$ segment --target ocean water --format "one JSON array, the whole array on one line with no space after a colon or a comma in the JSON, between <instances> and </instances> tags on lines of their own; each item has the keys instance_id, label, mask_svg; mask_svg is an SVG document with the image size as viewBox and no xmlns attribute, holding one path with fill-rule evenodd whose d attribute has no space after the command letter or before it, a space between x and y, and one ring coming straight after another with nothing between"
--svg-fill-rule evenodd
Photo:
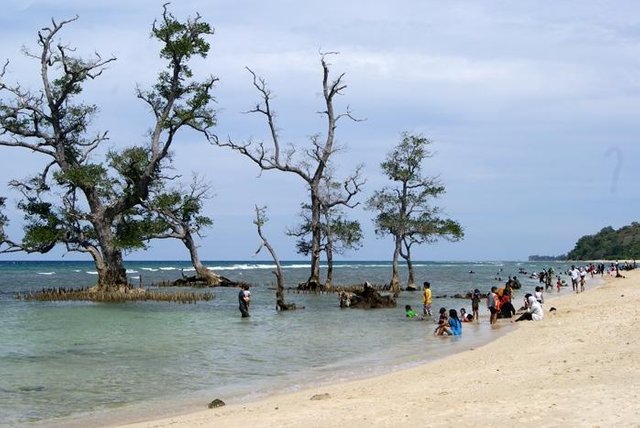
<instances>
[{"instance_id":1,"label":"ocean water","mask_svg":"<svg viewBox=\"0 0 640 428\"><path fill-rule=\"evenodd\" d=\"M15 299L16 293L51 287L78 287L92 285L96 280L95 268L91 262L20 262L0 261L0 426L71 426L96 425L154 417L203 408L215 397L231 403L251 400L270 393L291 391L307 386L369 376L414 365L486 343L512 327L492 328L487 323L465 324L462 338L433 337L433 321L409 321L404 318L405 303L421 311L420 293L402 292L395 309L369 310L340 309L336 294L287 294L286 299L306 309L282 313L275 312L273 265L268 262L209 262L204 264L225 277L252 283L251 319L240 319L236 288L215 288L213 301L188 304L157 302L102 304L87 302L27 302ZM539 283L519 271L534 272L550 266L559 274L566 270L567 264L516 262L417 262L416 282L431 281L436 312L439 307L471 309L468 300L438 297L479 289L485 292L511 275L517 274L525 293ZM131 283L150 285L193 271L187 261L136 262L125 263ZM386 283L392 269L389 262L338 262L335 271L335 284ZM307 262L284 262L287 287L306 280L309 267Z\"/></svg>"}]
</instances>

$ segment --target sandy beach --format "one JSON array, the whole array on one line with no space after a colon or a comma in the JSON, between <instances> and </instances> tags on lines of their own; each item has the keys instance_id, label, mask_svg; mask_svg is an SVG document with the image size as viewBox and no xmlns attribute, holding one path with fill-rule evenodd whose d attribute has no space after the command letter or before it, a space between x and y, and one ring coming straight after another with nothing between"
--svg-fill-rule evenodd
<instances>
[{"instance_id":1,"label":"sandy beach","mask_svg":"<svg viewBox=\"0 0 640 428\"><path fill-rule=\"evenodd\" d=\"M575 294L565 287L558 297L546 303L544 320L539 322L523 322L513 331L484 346L413 368L367 379L309 389L245 404L233 404L169 418L126 425L130 427L304 427L496 426L640 426L640 333L637 328L640 317L640 271L624 272L627 278L605 278L604 284L598 287L588 285L586 293ZM558 309L554 312L547 311L551 306Z\"/></svg>"}]
</instances>

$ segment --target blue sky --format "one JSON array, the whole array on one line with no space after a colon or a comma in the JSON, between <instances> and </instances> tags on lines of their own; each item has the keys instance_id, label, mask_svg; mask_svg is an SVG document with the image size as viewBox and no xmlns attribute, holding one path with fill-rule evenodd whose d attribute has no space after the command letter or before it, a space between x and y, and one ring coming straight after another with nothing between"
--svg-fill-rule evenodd
<instances>
[{"instance_id":1,"label":"blue sky","mask_svg":"<svg viewBox=\"0 0 640 428\"><path fill-rule=\"evenodd\" d=\"M436 203L465 228L466 239L457 243L442 242L415 249L415 260L521 260L532 254L558 255L571 249L580 236L595 233L605 226L620 227L635 221L640 210L638 157L640 149L640 4L632 1L423 1L328 1L312 3L277 0L268 2L181 0L170 7L180 19L199 13L215 27L210 57L195 66L196 73L217 75L218 136L237 140L268 138L265 123L257 116L242 114L258 101L245 65L266 79L274 94L282 140L304 146L310 135L324 132L322 118L316 113L321 107L321 72L318 51L340 51L331 61L333 73L344 73L348 87L337 108L349 108L364 122L340 122L336 138L345 149L336 159L343 173L364 162L367 183L360 202L386 183L378 165L398 141L401 131L421 133L432 140L436 155L425 163L426 174L439 175L448 192ZM163 1L102 1L4 0L0 26L0 60L11 59L7 79L37 88L37 64L21 54L22 47L35 50L36 31L51 21L79 15L80 19L63 31L63 39L87 55L97 52L119 58L104 75L86 88L84 99L101 107L94 128L109 131L114 148L143 142L152 118L134 95L135 85L150 86L160 66L156 45L149 37L151 22L161 14ZM208 260L250 259L259 245L253 221L253 205L268 205L266 233L282 259L298 259L294 241L283 233L297 222L298 205L307 198L304 187L297 177L271 172L260 175L256 167L236 153L210 146L195 134L184 134L175 146L175 168L187 178L192 171L204 175L213 185L215 194L205 210L216 222L201 243L201 258ZM44 159L18 149L0 147L0 192L13 204L19 196L7 190L6 183L40 167ZM351 215L361 221L365 232L364 247L346 258L388 260L392 253L392 240L375 237L370 213L359 207ZM187 259L187 255L178 242L158 242L147 251L127 255L129 259ZM20 213L10 209L12 235L20 236ZM64 252L57 250L43 258L59 258ZM28 258L24 255L3 255L0 259Z\"/></svg>"}]
</instances>

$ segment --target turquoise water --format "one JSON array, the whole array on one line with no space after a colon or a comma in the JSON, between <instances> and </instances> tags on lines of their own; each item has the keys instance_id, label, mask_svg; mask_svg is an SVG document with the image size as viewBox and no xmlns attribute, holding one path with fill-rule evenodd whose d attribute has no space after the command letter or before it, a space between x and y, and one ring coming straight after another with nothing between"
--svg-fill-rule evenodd
<instances>
[{"instance_id":1,"label":"turquoise water","mask_svg":"<svg viewBox=\"0 0 640 428\"><path fill-rule=\"evenodd\" d=\"M100 304L84 302L27 302L14 299L15 293L47 287L92 285L96 277L91 262L0 262L0 425L64 425L136 419L203 407L215 397L228 402L249 400L269 393L289 391L306 386L372 375L416 364L487 342L501 332L486 324L466 325L464 335L457 340L432 337L432 321L415 322L404 319L404 304L420 308L420 293L401 293L397 308L366 311L339 308L337 295L287 294L287 300L305 306L305 310L277 314L270 263L212 262L206 264L225 277L252 283L252 318L241 320L237 306L237 289L214 288L215 300L195 304L155 303ZM522 269L532 273L549 265L511 262L471 263L416 263L417 281L431 280L434 297L480 288L484 292L497 283L496 275L504 279ZM339 262L334 283L383 283L389 280L390 264L385 262ZM132 284L141 280L148 286L153 282L180 277L182 270L191 271L187 262L128 262L127 267ZM290 287L306 279L309 264L302 262L284 263L287 282ZM435 297L433 307L470 307L467 300ZM518 275L526 291L538 283L524 275ZM566 264L552 264L557 273L565 270Z\"/></svg>"}]
</instances>

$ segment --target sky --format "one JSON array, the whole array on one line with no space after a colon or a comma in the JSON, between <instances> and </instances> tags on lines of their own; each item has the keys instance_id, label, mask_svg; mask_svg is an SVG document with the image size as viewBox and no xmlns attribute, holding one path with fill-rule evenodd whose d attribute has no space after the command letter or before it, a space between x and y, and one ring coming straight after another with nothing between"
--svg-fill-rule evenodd
<instances>
[{"instance_id":1,"label":"sky","mask_svg":"<svg viewBox=\"0 0 640 428\"><path fill-rule=\"evenodd\" d=\"M552 1L426 0L301 2L297 1L183 0L170 4L170 10L181 20L198 13L215 28L209 56L193 65L197 75L219 77L215 92L218 122L215 132L221 139L268 141L268 130L263 118L245 113L259 101L246 66L269 82L282 140L304 149L312 135L325 133L324 119L317 113L322 107L322 72L319 52L340 52L329 59L334 77L343 73L347 87L335 106L340 112L349 108L362 122L340 121L335 138L343 150L335 156L339 174L345 175L362 162L367 182L351 217L361 222L365 237L362 248L339 257L357 260L391 260L393 240L375 236L372 216L363 204L374 191L388 184L379 165L398 142L403 130L430 138L434 155L423 163L424 175L439 176L447 191L435 204L464 227L465 239L454 243L442 241L414 249L414 260L526 260L530 254L557 255L570 251L581 236L596 233L605 226L618 228L636 221L640 208L638 193L640 143L640 3L633 1ZM87 85L82 100L100 106L93 128L109 132L111 149L144 143L153 118L134 94L136 86L150 87L162 65L158 57L159 45L149 38L151 24L161 15L163 1L83 0L2 0L3 13L0 17L0 60L10 60L5 79L38 90L38 63L23 55L24 48L35 53L37 31L52 21L79 16L60 36L86 57L96 52L118 58L101 77ZM215 196L206 203L205 212L215 221L199 244L203 260L251 260L260 243L253 222L255 205L266 205L269 220L264 231L281 260L305 259L295 252L295 240L284 233L298 222L299 205L309 199L303 181L292 175L269 171L263 173L239 153L210 145L195 133L184 132L174 144L175 171L187 179L195 172L213 184ZM21 214L13 207L20 197L5 184L39 170L45 159L23 149L0 147L0 194L8 197L11 237L21 236ZM153 242L148 250L125 255L128 260L188 260L186 250L178 241ZM0 255L0 259L80 259L84 256L57 249L46 255ZM254 258L269 259L263 252Z\"/></svg>"}]
</instances>

